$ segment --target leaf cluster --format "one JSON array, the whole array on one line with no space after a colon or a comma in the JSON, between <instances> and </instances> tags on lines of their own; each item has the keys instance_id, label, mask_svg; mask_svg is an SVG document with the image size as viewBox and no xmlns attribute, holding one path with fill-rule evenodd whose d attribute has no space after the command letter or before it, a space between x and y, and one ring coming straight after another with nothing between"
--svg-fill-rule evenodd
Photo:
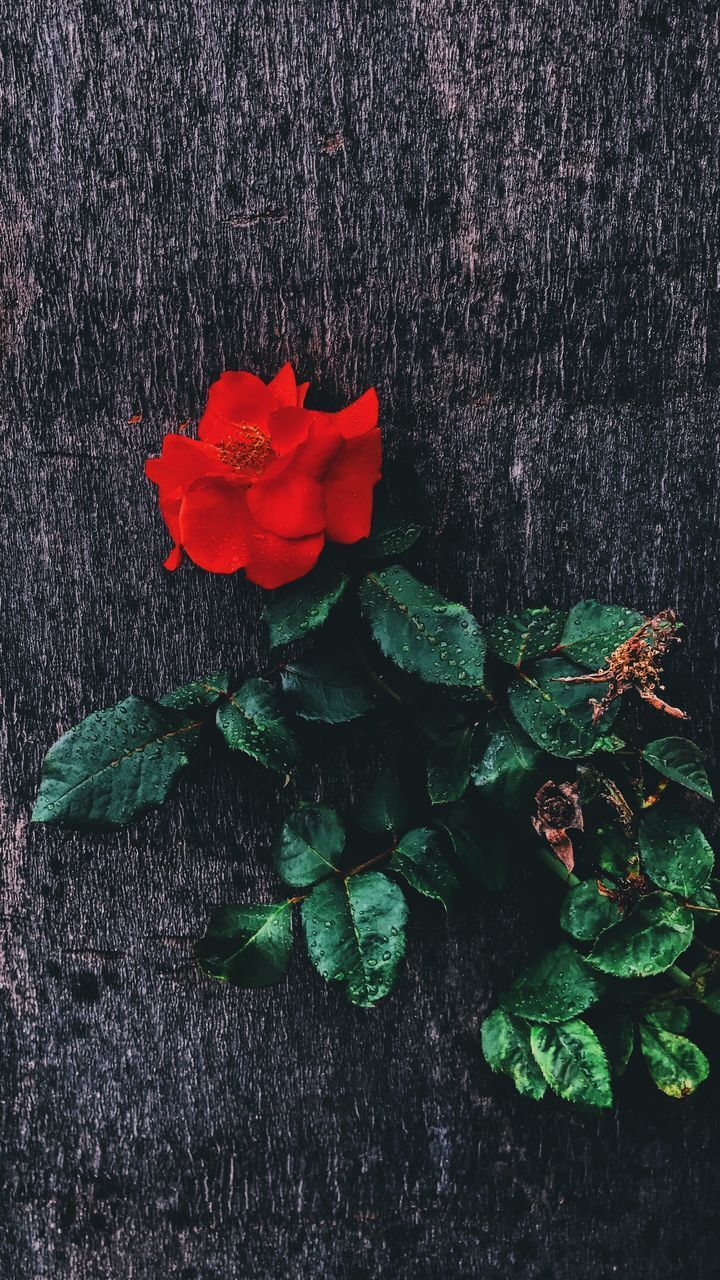
<instances>
[{"instance_id":1,"label":"leaf cluster","mask_svg":"<svg viewBox=\"0 0 720 1280\"><path fill-rule=\"evenodd\" d=\"M294 933L302 933L311 963L355 1005L368 1008L390 992L405 952L408 913L416 892L450 909L455 893L499 891L509 881L531 884L531 865L545 865L562 880L558 923L565 937L520 974L482 1025L482 1046L489 1067L510 1077L519 1091L536 1099L551 1091L583 1106L611 1106L614 1082L635 1054L659 1089L673 1098L686 1097L707 1077L705 1053L686 1033L695 1009L720 1012L720 952L700 935L718 925L713 851L698 822L698 808L713 798L702 752L688 737L667 733L662 701L633 686L632 668L624 667L622 686L603 679L620 647L652 645L660 629L634 610L584 599L568 611L535 607L482 624L470 611L421 581L397 560L417 539L419 528L384 514L364 546L323 563L312 574L266 598L267 639L278 665L270 676L233 679L225 672L192 682L156 700L133 697L89 716L55 743L46 757L33 820L86 828L121 826L165 801L179 777L205 756L208 738L286 780L318 724L332 733L368 721L393 757L357 812L342 816L322 804L299 804L285 821L272 852L281 890L273 903L224 905L214 911L196 951L204 973L237 986L258 987L280 980L290 964ZM540 793L561 805L539 820ZM573 821L561 819L562 797L573 797Z\"/></svg>"},{"instance_id":2,"label":"leaf cluster","mask_svg":"<svg viewBox=\"0 0 720 1280\"><path fill-rule=\"evenodd\" d=\"M303 934L311 962L324 979L339 985L351 1003L368 1008L390 992L406 947L407 901L398 881L444 904L458 883L435 831L418 827L402 833L374 820L373 810L366 805L357 816L354 830L348 833L335 811L327 806L304 803L287 818L273 850L276 871L281 882L295 891L291 897L269 904L224 906L214 913L196 950L202 968L208 975L238 986L258 987L277 981L288 969L293 944L292 907L299 906ZM370 857L358 862L378 835L384 847Z\"/></svg>"}]
</instances>

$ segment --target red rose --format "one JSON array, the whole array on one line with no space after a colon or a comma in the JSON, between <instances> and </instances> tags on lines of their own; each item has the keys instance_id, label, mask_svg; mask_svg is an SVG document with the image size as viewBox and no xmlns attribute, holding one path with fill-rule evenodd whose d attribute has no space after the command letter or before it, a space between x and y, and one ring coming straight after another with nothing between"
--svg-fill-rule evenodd
<instances>
[{"instance_id":1,"label":"red rose","mask_svg":"<svg viewBox=\"0 0 720 1280\"><path fill-rule=\"evenodd\" d=\"M314 567L325 542L352 543L369 535L374 486L380 478L381 454L377 394L372 388L347 408L332 414L303 408L308 383L298 386L290 363L285 365L268 385L249 372L225 372L210 388L207 405L199 424L197 441L174 433L164 436L162 456L146 461L146 475L159 486L160 509L175 544L164 564L169 570L179 567L183 549L197 565L213 572L230 573L243 568L248 579L270 589L301 577Z\"/></svg>"}]
</instances>

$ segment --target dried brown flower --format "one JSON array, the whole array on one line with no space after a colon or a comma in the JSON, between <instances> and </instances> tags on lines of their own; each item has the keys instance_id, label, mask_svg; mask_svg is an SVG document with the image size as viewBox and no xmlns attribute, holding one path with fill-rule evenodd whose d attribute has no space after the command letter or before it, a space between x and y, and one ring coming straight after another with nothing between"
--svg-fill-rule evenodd
<instances>
[{"instance_id":1,"label":"dried brown flower","mask_svg":"<svg viewBox=\"0 0 720 1280\"><path fill-rule=\"evenodd\" d=\"M567 832L571 829L583 831L584 827L583 815L579 800L579 788L577 783L546 781L536 794L537 815L532 818L532 824L537 833L549 842L556 856L571 873L574 866L574 851L571 838Z\"/></svg>"},{"instance_id":2,"label":"dried brown flower","mask_svg":"<svg viewBox=\"0 0 720 1280\"><path fill-rule=\"evenodd\" d=\"M609 687L600 701L592 699L594 724L616 699L632 689L645 701L654 708L678 719L689 719L683 711L670 705L659 696L657 690L663 690L661 662L671 643L678 640L676 614L671 610L665 610L649 619L609 656L606 667L594 673L575 677L558 678L558 682L573 684L607 683Z\"/></svg>"}]
</instances>

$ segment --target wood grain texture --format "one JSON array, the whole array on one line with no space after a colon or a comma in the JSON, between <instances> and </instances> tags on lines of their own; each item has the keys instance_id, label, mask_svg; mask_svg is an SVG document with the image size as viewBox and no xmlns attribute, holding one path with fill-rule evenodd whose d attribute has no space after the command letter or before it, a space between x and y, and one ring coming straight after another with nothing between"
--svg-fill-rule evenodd
<instances>
[{"instance_id":1,"label":"wood grain texture","mask_svg":"<svg viewBox=\"0 0 720 1280\"><path fill-rule=\"evenodd\" d=\"M86 712L132 692L156 692L226 661L252 672L265 659L258 591L186 568L171 578L160 567L168 543L141 462L182 419L197 419L208 383L225 367L250 367L266 377L291 356L327 407L378 386L392 487L422 505L431 531L424 567L432 579L485 616L519 603L566 603L585 593L642 607L677 606L689 628L674 694L688 697L706 745L717 748L720 367L718 5L650 0L338 0L152 1L1 0L3 173L0 209L6 674L3 734L2 1151L1 1273L15 1280L233 1280L239 1276L344 1280L583 1276L713 1274L718 1076L684 1107L658 1097L638 1070L615 1113L595 1119L550 1100L538 1107L489 1074L478 1053L477 1027L505 981L542 937L537 903L556 913L555 889L540 882L443 924L423 907L397 994L372 1014L350 1008L297 958L287 985L267 992L232 993L199 979L189 951L211 904L273 891L266 850L277 820L274 788L260 773L230 771L122 835L82 838L27 826L42 756L49 742ZM306 765L296 790L345 800L352 750L333 751L324 783Z\"/></svg>"}]
</instances>

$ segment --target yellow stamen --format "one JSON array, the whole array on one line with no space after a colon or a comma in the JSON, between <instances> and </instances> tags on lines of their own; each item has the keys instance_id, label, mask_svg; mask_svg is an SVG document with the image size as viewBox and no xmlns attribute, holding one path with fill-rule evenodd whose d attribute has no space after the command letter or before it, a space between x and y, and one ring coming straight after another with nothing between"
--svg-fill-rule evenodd
<instances>
[{"instance_id":1,"label":"yellow stamen","mask_svg":"<svg viewBox=\"0 0 720 1280\"><path fill-rule=\"evenodd\" d=\"M269 439L258 425L247 422L236 424L236 434L220 442L217 446L222 461L228 466L241 474L243 478L254 479L258 477L264 472L273 456L273 450Z\"/></svg>"}]
</instances>

